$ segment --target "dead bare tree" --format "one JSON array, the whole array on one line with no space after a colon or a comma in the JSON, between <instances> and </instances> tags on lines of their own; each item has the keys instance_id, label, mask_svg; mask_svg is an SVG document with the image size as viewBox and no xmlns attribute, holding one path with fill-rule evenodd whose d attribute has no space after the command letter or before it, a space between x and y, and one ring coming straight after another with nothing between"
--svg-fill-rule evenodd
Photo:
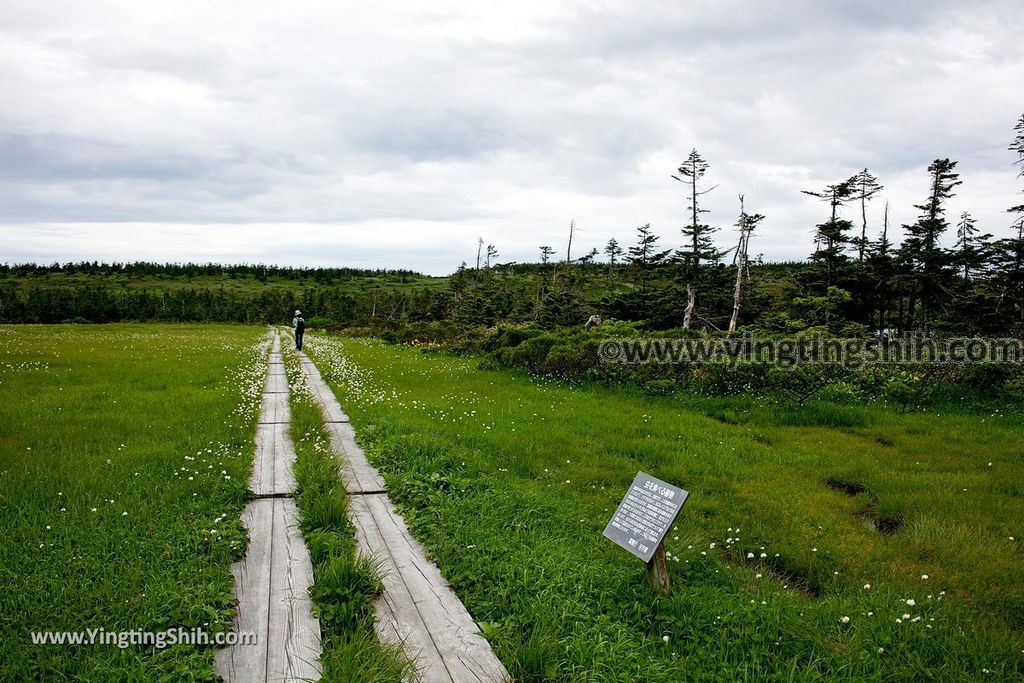
<instances>
[{"instance_id":1,"label":"dead bare tree","mask_svg":"<svg viewBox=\"0 0 1024 683\"><path fill-rule=\"evenodd\" d=\"M571 250L573 238L575 230L575 226L574 219L572 219L570 225L569 235L568 242L566 260L566 264L571 263Z\"/></svg>"},{"instance_id":2,"label":"dead bare tree","mask_svg":"<svg viewBox=\"0 0 1024 683\"><path fill-rule=\"evenodd\" d=\"M696 301L696 295L692 285L688 284L686 285L687 299L687 305L684 314L683 325L683 329L689 330L691 326L691 323Z\"/></svg>"},{"instance_id":3,"label":"dead bare tree","mask_svg":"<svg viewBox=\"0 0 1024 683\"><path fill-rule=\"evenodd\" d=\"M737 224L740 234L739 241L734 254L734 260L737 270L734 292L734 305L728 330L731 334L736 330L740 310L744 278L749 272L748 252L750 235L756 227L765 217L760 214L746 214L744 197L742 193L739 197L740 205L740 216Z\"/></svg>"}]
</instances>

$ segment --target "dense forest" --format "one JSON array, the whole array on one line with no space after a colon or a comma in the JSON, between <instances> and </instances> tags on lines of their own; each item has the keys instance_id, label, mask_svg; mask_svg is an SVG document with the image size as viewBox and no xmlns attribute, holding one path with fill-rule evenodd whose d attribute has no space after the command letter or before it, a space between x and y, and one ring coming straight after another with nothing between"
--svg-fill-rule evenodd
<instances>
[{"instance_id":1,"label":"dense forest","mask_svg":"<svg viewBox=\"0 0 1024 683\"><path fill-rule=\"evenodd\" d=\"M866 168L825 187L799 190L822 205L822 221L812 229L815 247L805 262L767 263L749 256L763 215L747 211L741 198L734 243L722 246L702 204L709 163L694 149L673 176L685 190L687 209L681 250L661 249L650 225L640 226L631 245L612 239L599 251L572 256L573 225L563 258L549 245L541 246L537 264L498 263L498 247L480 242L474 264L463 264L448 278L433 278L404 270L314 269L253 265L114 263L0 265L0 322L107 322L124 320L270 322L285 320L294 307L309 312L313 324L325 327L389 327L409 323L449 321L471 327L521 322L545 329L582 325L591 315L636 322L651 330L683 329L712 333L738 330L780 333L814 330L858 336L884 330L930 334L1020 335L1024 326L1024 204L1009 207L1011 236L996 240L967 212L947 217L947 204L961 182L954 159L934 159L923 179L917 221L897 227L889 224L887 204L880 225L868 225L868 205L881 201L882 181ZM1024 115L1020 116L1009 149L1015 153L1018 177L1024 176Z\"/></svg>"}]
</instances>

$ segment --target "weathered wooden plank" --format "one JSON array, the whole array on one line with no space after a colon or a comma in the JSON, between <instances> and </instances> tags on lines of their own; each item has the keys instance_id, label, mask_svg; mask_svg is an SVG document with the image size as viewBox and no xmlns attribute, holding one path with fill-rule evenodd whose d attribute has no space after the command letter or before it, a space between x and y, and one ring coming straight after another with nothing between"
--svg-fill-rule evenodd
<instances>
[{"instance_id":1,"label":"weathered wooden plank","mask_svg":"<svg viewBox=\"0 0 1024 683\"><path fill-rule=\"evenodd\" d=\"M312 613L312 605L308 594L314 580L309 554L298 527L298 514L294 499L273 499L274 509L271 573L269 588L269 637L267 656L267 681L317 680L320 676L319 656L321 649L321 635L319 623Z\"/></svg>"},{"instance_id":2,"label":"weathered wooden plank","mask_svg":"<svg viewBox=\"0 0 1024 683\"><path fill-rule=\"evenodd\" d=\"M292 471L295 455L288 431L290 426L285 423L266 423L257 425L256 450L253 469L249 484L250 488L256 496L290 494L294 489L295 485Z\"/></svg>"},{"instance_id":3,"label":"weathered wooden plank","mask_svg":"<svg viewBox=\"0 0 1024 683\"><path fill-rule=\"evenodd\" d=\"M288 393L280 392L282 393L264 393L262 403L259 421L262 423L281 422L289 423L290 417L290 412L288 400Z\"/></svg>"},{"instance_id":4,"label":"weathered wooden plank","mask_svg":"<svg viewBox=\"0 0 1024 683\"><path fill-rule=\"evenodd\" d=\"M505 681L509 677L507 672L479 631L472 617L444 579L436 565L428 560L422 547L410 534L404 522L386 495L354 496L350 502L350 512L357 528L357 546L360 552L375 558L380 564L385 591L377 606L377 631L380 638L388 642L403 643L420 670L420 679L424 681Z\"/></svg>"},{"instance_id":5,"label":"weathered wooden plank","mask_svg":"<svg viewBox=\"0 0 1024 683\"><path fill-rule=\"evenodd\" d=\"M384 590L375 605L375 631L382 642L399 646L416 666L417 672L416 680L429 681L444 681L444 677L429 677L437 673L440 655L427 627L416 607L415 600L392 561L383 537L366 505L366 500L371 496L354 496L349 502L349 515L356 529L357 549L361 555L373 558L378 565Z\"/></svg>"},{"instance_id":6,"label":"weathered wooden plank","mask_svg":"<svg viewBox=\"0 0 1024 683\"><path fill-rule=\"evenodd\" d=\"M267 651L270 603L266 596L271 577L271 547L273 516L273 499L251 501L246 507L241 518L250 539L243 561L235 563L232 567L235 594L239 600L234 627L235 632L255 634L255 643L237 644L215 651L215 668L225 681L244 683L266 680Z\"/></svg>"},{"instance_id":7,"label":"weathered wooden plank","mask_svg":"<svg viewBox=\"0 0 1024 683\"><path fill-rule=\"evenodd\" d=\"M342 479L348 493L352 494L379 493L387 490L386 484L379 472L367 460L364 453L355 441L354 431L349 423L326 423L325 428L329 434L332 446L336 453L342 455L340 466Z\"/></svg>"},{"instance_id":8,"label":"weathered wooden plank","mask_svg":"<svg viewBox=\"0 0 1024 683\"><path fill-rule=\"evenodd\" d=\"M264 392L282 392L286 393L288 389L286 378L283 373L268 373Z\"/></svg>"},{"instance_id":9,"label":"weathered wooden plank","mask_svg":"<svg viewBox=\"0 0 1024 683\"><path fill-rule=\"evenodd\" d=\"M275 495L292 494L295 489L295 483L293 468L296 456L290 435L290 424L275 423L271 425L275 430L274 483L271 493Z\"/></svg>"},{"instance_id":10,"label":"weathered wooden plank","mask_svg":"<svg viewBox=\"0 0 1024 683\"><path fill-rule=\"evenodd\" d=\"M386 492L386 485L380 473L368 462L363 451L356 441L355 432L330 388L323 379L315 366L304 354L299 354L303 361L302 366L312 395L321 407L333 448L337 454L341 455L340 466L342 480L350 494Z\"/></svg>"},{"instance_id":11,"label":"weathered wooden plank","mask_svg":"<svg viewBox=\"0 0 1024 683\"><path fill-rule=\"evenodd\" d=\"M306 375L308 385L312 394L321 407L326 422L348 422L348 417L344 412L329 386L323 379L315 365L303 353L299 355L302 360L302 368Z\"/></svg>"},{"instance_id":12,"label":"weathered wooden plank","mask_svg":"<svg viewBox=\"0 0 1024 683\"><path fill-rule=\"evenodd\" d=\"M253 467L249 482L249 488L257 495L273 492L274 486L274 475L275 425L269 424L262 424L257 426Z\"/></svg>"}]
</instances>

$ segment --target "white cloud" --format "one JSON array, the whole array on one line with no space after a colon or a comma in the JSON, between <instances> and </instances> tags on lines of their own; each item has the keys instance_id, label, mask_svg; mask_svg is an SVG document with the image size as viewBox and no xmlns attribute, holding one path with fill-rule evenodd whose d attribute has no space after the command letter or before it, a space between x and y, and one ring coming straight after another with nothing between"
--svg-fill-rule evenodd
<instances>
[{"instance_id":1,"label":"white cloud","mask_svg":"<svg viewBox=\"0 0 1024 683\"><path fill-rule=\"evenodd\" d=\"M751 249L776 259L804 257L823 210L798 190L819 188L869 166L886 186L893 226L911 220L927 189L924 168L936 156L959 159L964 182L949 212L971 209L985 230L1005 235L1005 207L1020 200L1007 146L1021 106L1014 86L1024 65L1020 13L1010 0L966 4L950 2L587 2L552 3L398 2L375 6L321 2L289 7L245 3L151 2L39 3L14 0L0 8L0 152L0 240L7 261L93 259L238 260L403 267L446 273L473 254L476 235L499 246L503 260L535 259L539 244L561 245L570 217L582 226L579 254L614 236L628 243L636 226L650 221L666 245L677 245L686 201L669 175L694 146L710 161L708 215L728 243L741 191L750 209L768 215ZM881 200L872 207L872 224L880 223Z\"/></svg>"}]
</instances>

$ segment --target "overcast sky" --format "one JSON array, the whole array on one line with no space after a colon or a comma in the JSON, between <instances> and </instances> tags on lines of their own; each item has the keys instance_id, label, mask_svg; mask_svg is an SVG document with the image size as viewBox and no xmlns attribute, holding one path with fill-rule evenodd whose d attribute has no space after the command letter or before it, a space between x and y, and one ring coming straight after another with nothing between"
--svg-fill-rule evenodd
<instances>
[{"instance_id":1,"label":"overcast sky","mask_svg":"<svg viewBox=\"0 0 1024 683\"><path fill-rule=\"evenodd\" d=\"M311 2L283 3L162 1L2 0L0 15L0 262L87 260L212 261L411 268L441 275L474 258L477 236L497 246L501 261L535 260L542 243L563 251L571 218L581 229L573 250L580 254L613 238L632 243L636 226L650 222L666 247L680 244L687 199L671 175L695 146L709 162L706 204L722 245L733 243L738 193L745 193L748 210L767 215L750 248L770 259L804 258L827 208L799 192L839 181L868 166L886 187L870 208L869 224L879 227L884 198L890 200L893 225L912 221L927 192L926 165L938 156L958 159L963 182L949 208L951 219L970 209L985 232L1008 235L1006 207L1021 202L1010 144L1013 125L1024 110L1024 17L1019 0L835 0L619 2Z\"/></svg>"}]
</instances>

